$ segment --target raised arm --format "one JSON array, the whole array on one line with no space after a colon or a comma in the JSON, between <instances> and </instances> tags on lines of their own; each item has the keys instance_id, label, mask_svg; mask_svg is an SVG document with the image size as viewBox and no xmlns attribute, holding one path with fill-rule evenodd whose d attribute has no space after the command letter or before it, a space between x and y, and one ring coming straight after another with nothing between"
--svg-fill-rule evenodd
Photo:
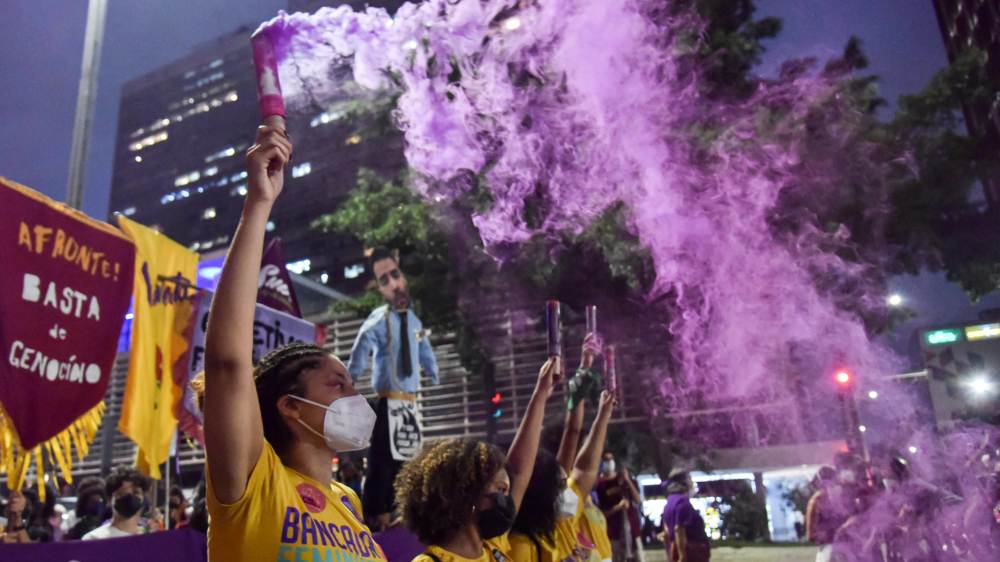
<instances>
[{"instance_id":1,"label":"raised arm","mask_svg":"<svg viewBox=\"0 0 1000 562\"><path fill-rule=\"evenodd\" d=\"M582 431L583 420L585 413L585 400L581 400L574 404L573 410L567 411L564 423L564 429L556 457L560 466L569 474L572 468L580 438Z\"/></svg>"},{"instance_id":2,"label":"raised arm","mask_svg":"<svg viewBox=\"0 0 1000 562\"><path fill-rule=\"evenodd\" d=\"M507 470L511 481L510 492L515 506L519 508L532 474L538 449L545 411L546 401L550 396L557 381L556 378L561 366L559 358L551 358L541 367L535 389L530 399L524 416L508 452L508 463Z\"/></svg>"},{"instance_id":3,"label":"raised arm","mask_svg":"<svg viewBox=\"0 0 1000 562\"><path fill-rule=\"evenodd\" d=\"M613 394L606 391L602 391L598 412L582 448L577 457L570 475L584 497L590 493L597 479L599 466L606 438L608 426L616 400Z\"/></svg>"},{"instance_id":4,"label":"raised arm","mask_svg":"<svg viewBox=\"0 0 1000 562\"><path fill-rule=\"evenodd\" d=\"M291 156L292 146L283 131L262 126L257 129L255 143L248 151L246 157L249 189L240 221L222 271L209 316L206 338L205 363L205 436L209 475L216 498L223 503L233 503L240 499L263 446L263 429L253 376L252 352L254 315L265 228L273 203L282 189L284 168Z\"/></svg>"},{"instance_id":5,"label":"raised arm","mask_svg":"<svg viewBox=\"0 0 1000 562\"><path fill-rule=\"evenodd\" d=\"M585 399L571 400L564 423L564 429L556 457L560 466L569 474L576 456L585 413ZM597 353L597 349L594 344L596 337L592 334L588 334L584 341L581 355L580 370L591 369Z\"/></svg>"}]
</instances>

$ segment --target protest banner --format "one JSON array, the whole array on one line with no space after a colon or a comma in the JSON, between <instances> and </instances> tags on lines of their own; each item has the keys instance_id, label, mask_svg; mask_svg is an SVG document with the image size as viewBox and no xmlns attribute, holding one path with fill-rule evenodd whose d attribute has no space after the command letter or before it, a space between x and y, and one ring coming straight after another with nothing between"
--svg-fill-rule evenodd
<instances>
[{"instance_id":1,"label":"protest banner","mask_svg":"<svg viewBox=\"0 0 1000 562\"><path fill-rule=\"evenodd\" d=\"M193 319L194 324L191 334L189 356L186 369L176 371L178 388L184 392L182 400L178 403L176 413L180 429L187 435L204 446L203 425L203 415L190 381L204 370L204 349L208 318L213 292L200 289L197 299L197 312ZM273 349L298 341L323 343L322 332L312 323L258 303L255 310L252 354L254 363ZM201 381L195 383L195 387L200 387Z\"/></svg>"},{"instance_id":2,"label":"protest banner","mask_svg":"<svg viewBox=\"0 0 1000 562\"><path fill-rule=\"evenodd\" d=\"M137 468L154 479L160 479L159 465L168 459L170 446L177 424L175 413L176 401L182 397L175 384L175 369L185 367L177 362L184 357L188 347L187 330L193 310L198 255L158 232L119 215L119 224L136 246L134 281L134 313L131 337L129 369L118 430L138 445Z\"/></svg>"},{"instance_id":3,"label":"protest banner","mask_svg":"<svg viewBox=\"0 0 1000 562\"><path fill-rule=\"evenodd\" d=\"M131 242L115 228L10 180L0 177L0 205L4 218L0 222L0 263L4 264L0 281L0 423L0 472L7 472L11 489L21 488L33 458L39 473L45 472L44 460L58 466L66 480L71 482L72 455L75 450L78 459L84 457L100 423L105 395L117 350L117 340L131 295L135 249ZM44 486L39 485L39 493L44 500Z\"/></svg>"},{"instance_id":4,"label":"protest banner","mask_svg":"<svg viewBox=\"0 0 1000 562\"><path fill-rule=\"evenodd\" d=\"M258 302L275 310L287 313L299 318L302 316L291 278L286 268L280 237L274 237L264 250L258 283Z\"/></svg>"}]
</instances>

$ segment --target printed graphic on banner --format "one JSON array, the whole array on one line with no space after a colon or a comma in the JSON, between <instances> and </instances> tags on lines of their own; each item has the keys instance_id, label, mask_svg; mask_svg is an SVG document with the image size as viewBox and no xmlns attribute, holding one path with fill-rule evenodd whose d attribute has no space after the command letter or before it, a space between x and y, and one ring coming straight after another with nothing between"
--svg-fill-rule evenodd
<instances>
[{"instance_id":1,"label":"printed graphic on banner","mask_svg":"<svg viewBox=\"0 0 1000 562\"><path fill-rule=\"evenodd\" d=\"M16 470L23 474L10 475L15 482L26 472L31 458L22 454L41 444L48 449L48 459L68 472L73 450L81 458L100 421L102 404L115 358L117 341L131 293L135 249L131 242L110 225L95 220L22 185L0 178L0 272L0 445L0 470Z\"/></svg>"},{"instance_id":2,"label":"printed graphic on banner","mask_svg":"<svg viewBox=\"0 0 1000 562\"><path fill-rule=\"evenodd\" d=\"M416 402L408 400L392 399L387 399L387 403L391 452L394 459L398 461L409 461L419 452L422 442L422 435L416 407Z\"/></svg>"},{"instance_id":3,"label":"printed graphic on banner","mask_svg":"<svg viewBox=\"0 0 1000 562\"><path fill-rule=\"evenodd\" d=\"M265 247L258 279L258 291L257 302L276 310L287 313L299 318L302 316L290 275L286 268L280 238L276 237Z\"/></svg>"},{"instance_id":4,"label":"printed graphic on banner","mask_svg":"<svg viewBox=\"0 0 1000 562\"><path fill-rule=\"evenodd\" d=\"M213 295L212 291L201 290L197 299L197 310L190 338L190 349L188 365L182 377L178 379L178 386L184 393L177 409L177 416L180 427L185 434L204 445L203 428L203 416L197 402L197 396L188 382L204 370L205 339L209 312ZM315 324L270 308L258 303L255 310L253 348L252 354L254 363L273 349L298 341L316 342L318 332Z\"/></svg>"},{"instance_id":5,"label":"printed graphic on banner","mask_svg":"<svg viewBox=\"0 0 1000 562\"><path fill-rule=\"evenodd\" d=\"M138 468L155 479L160 479L159 465L166 460L176 427L175 405L182 395L177 389L175 373L179 360L186 356L189 338L187 334L194 309L195 285L198 261L198 255L159 232L119 215L119 225L136 245L136 259L134 291L134 311L129 368L119 425L119 430L137 444L139 450L137 460Z\"/></svg>"}]
</instances>

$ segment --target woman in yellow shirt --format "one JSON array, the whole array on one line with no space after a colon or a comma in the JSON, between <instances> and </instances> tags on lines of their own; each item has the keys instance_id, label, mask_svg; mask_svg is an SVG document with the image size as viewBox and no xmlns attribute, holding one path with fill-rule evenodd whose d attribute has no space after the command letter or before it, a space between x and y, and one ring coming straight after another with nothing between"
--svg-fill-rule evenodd
<instances>
[{"instance_id":1,"label":"woman in yellow shirt","mask_svg":"<svg viewBox=\"0 0 1000 562\"><path fill-rule=\"evenodd\" d=\"M415 558L413 562L509 562L520 559L511 556L507 533L520 506L531 475L545 413L545 403L551 394L560 370L560 360L551 358L542 367L528 407L506 457L496 446L482 441L463 439L446 440L425 448L412 460L403 467L396 481L396 497L405 522L427 548L425 552Z\"/></svg>"},{"instance_id":2,"label":"woman in yellow shirt","mask_svg":"<svg viewBox=\"0 0 1000 562\"><path fill-rule=\"evenodd\" d=\"M583 516L579 518L578 540L580 552L590 550L589 562L611 562L613 553L607 530L607 521L602 511L593 502L589 493L584 498ZM567 411L556 459L562 470L568 474L572 470L583 427L587 399L571 399ZM589 334L585 339L581 355L581 361L577 376L589 376L588 370L592 368L593 363L599 351L594 334Z\"/></svg>"},{"instance_id":3,"label":"woman in yellow shirt","mask_svg":"<svg viewBox=\"0 0 1000 562\"><path fill-rule=\"evenodd\" d=\"M248 192L240 221L222 272L209 317L206 340L204 405L207 466L207 504L211 519L207 552L211 562L271 562L300 560L353 561L380 561L386 558L363 522L360 503L352 490L332 480L331 460L334 453L367 447L375 419L373 411L355 389L345 366L337 358L315 345L295 344L271 352L255 369L252 363L253 322L265 229L271 209L283 186L283 173L293 151L290 141L282 128L260 126L254 144L247 152Z\"/></svg>"},{"instance_id":4,"label":"woman in yellow shirt","mask_svg":"<svg viewBox=\"0 0 1000 562\"><path fill-rule=\"evenodd\" d=\"M584 503L596 480L608 426L615 402L614 395L606 391L601 393L599 409L588 436L568 476L553 454L543 451L539 452L525 496L525 502L518 514L509 537L513 558L519 562L585 562L590 560L594 544L580 533L580 520L584 512Z\"/></svg>"}]
</instances>

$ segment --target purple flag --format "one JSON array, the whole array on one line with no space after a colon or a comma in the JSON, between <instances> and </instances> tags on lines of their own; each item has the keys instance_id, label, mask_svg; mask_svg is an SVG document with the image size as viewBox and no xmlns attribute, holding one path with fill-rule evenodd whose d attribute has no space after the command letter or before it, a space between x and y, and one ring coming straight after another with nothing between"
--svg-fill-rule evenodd
<instances>
[{"instance_id":1,"label":"purple flag","mask_svg":"<svg viewBox=\"0 0 1000 562\"><path fill-rule=\"evenodd\" d=\"M284 257L279 237L274 237L265 249L259 274L257 302L276 310L301 318L301 313L290 277L286 269Z\"/></svg>"}]
</instances>

